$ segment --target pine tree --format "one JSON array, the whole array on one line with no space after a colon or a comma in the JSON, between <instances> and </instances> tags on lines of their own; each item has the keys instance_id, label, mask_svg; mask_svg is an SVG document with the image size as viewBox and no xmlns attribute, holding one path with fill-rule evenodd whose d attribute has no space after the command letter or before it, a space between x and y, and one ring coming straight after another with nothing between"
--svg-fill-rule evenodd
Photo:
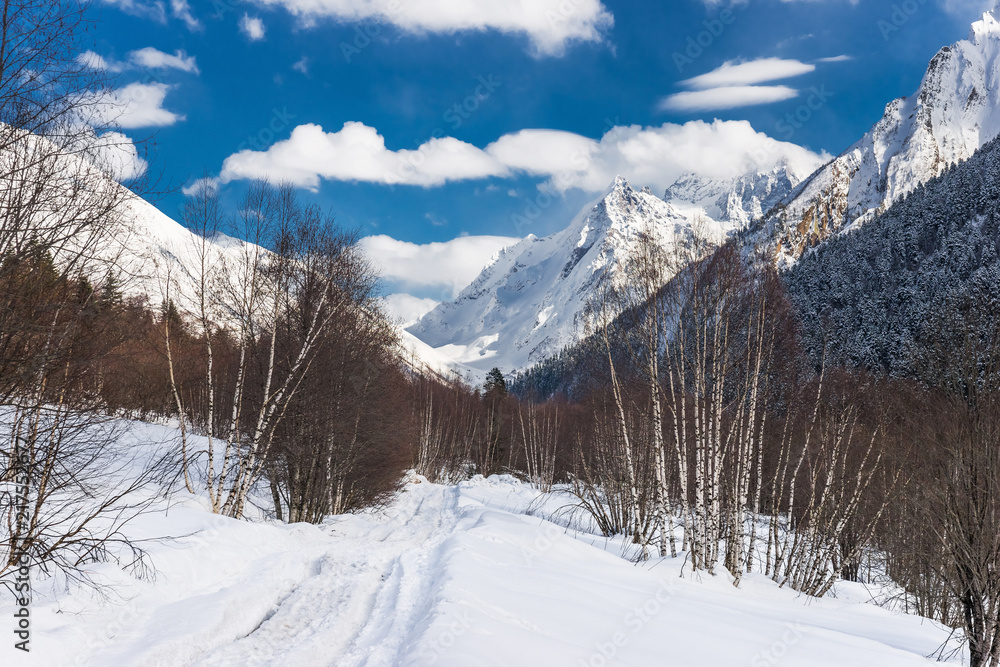
<instances>
[{"instance_id":1,"label":"pine tree","mask_svg":"<svg viewBox=\"0 0 1000 667\"><path fill-rule=\"evenodd\" d=\"M504 376L498 367L494 367L487 375L484 385L484 393L486 397L496 396L500 398L505 397L508 393L508 387Z\"/></svg>"}]
</instances>

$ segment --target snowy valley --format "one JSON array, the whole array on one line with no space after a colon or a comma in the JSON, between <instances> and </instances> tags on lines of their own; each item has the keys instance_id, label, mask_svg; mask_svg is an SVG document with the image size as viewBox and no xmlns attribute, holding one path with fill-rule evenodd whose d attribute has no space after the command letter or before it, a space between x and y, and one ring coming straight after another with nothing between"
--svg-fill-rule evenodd
<instances>
[{"instance_id":1,"label":"snowy valley","mask_svg":"<svg viewBox=\"0 0 1000 667\"><path fill-rule=\"evenodd\" d=\"M827 667L901 667L933 664L933 656L951 654L957 646L949 630L931 621L893 611L894 588L841 582L833 593L820 601L782 588L762 575L749 576L737 590L725 576L708 577L692 572L686 558L656 558L635 564L636 547L624 539L602 537L564 489L547 495L511 477L474 478L455 485L440 485L412 475L396 498L383 509L330 518L319 525L285 524L257 516L247 523L212 514L206 498L186 496L180 484L166 500L158 487L144 491L158 500L126 530L146 553L143 571L106 563L85 568L98 589L58 577L41 582L33 605L33 652L27 661L6 641L0 650L3 665L184 667L197 665L298 666L491 665L723 665ZM132 422L122 425L121 438L139 448L146 460L177 446L177 428Z\"/></svg>"},{"instance_id":2,"label":"snowy valley","mask_svg":"<svg viewBox=\"0 0 1000 667\"><path fill-rule=\"evenodd\" d=\"M0 47L0 592L0 667L337 667L454 666L900 667L936 664L999 667L1000 657L1000 1L973 22L967 37L939 50L935 25L956 3L917 3L895 23L924 48L906 90L925 72L915 94L866 108L897 65L841 77L859 90L830 105L791 144L760 131L806 91L803 77L836 75L836 65L906 51L889 42L834 50L802 17L843 29L872 3L645 3L580 2L263 0L225 5L211 21L187 1L18 1L4 5ZM218 165L153 205L145 155L124 130L181 126L189 117L205 123L176 164L211 158ZM513 239L491 230L537 190L581 211L539 226L554 234ZM142 20L199 52L142 47L115 54L95 6L132 27ZM181 114L162 106L185 90L175 77L213 77L220 93ZM266 98L270 120L256 134L220 149L250 122L240 112ZM608 119L599 138L591 115L619 107L639 120ZM835 151L805 145L842 129ZM681 17L697 18L692 36L672 34ZM671 61L670 89L649 86ZM770 54L746 51L784 36Z\"/></svg>"}]
</instances>

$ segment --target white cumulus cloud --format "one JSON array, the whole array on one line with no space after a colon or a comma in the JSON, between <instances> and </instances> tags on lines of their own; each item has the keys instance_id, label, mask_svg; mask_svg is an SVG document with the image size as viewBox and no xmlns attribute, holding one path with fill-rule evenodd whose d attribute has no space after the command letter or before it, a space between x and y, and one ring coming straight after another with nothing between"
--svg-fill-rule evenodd
<instances>
[{"instance_id":1,"label":"white cumulus cloud","mask_svg":"<svg viewBox=\"0 0 1000 667\"><path fill-rule=\"evenodd\" d=\"M148 163L139 154L138 150L132 139L125 135L117 132L107 132L97 137L91 149L93 161L106 173L113 178L121 182L140 177L147 171Z\"/></svg>"},{"instance_id":2,"label":"white cumulus cloud","mask_svg":"<svg viewBox=\"0 0 1000 667\"><path fill-rule=\"evenodd\" d=\"M252 41L259 41L264 39L266 30L262 19L258 17L252 17L245 13L240 22L240 30Z\"/></svg>"},{"instance_id":3,"label":"white cumulus cloud","mask_svg":"<svg viewBox=\"0 0 1000 667\"><path fill-rule=\"evenodd\" d=\"M223 182L264 177L277 181L287 181L302 187L316 189L322 180L357 181L387 184L434 186L454 181L482 178L506 173L505 168L487 153L473 145L448 137L430 140L415 150L390 151L386 146L384 138L373 128L357 122L347 122L339 132L328 133L316 124L300 125L294 129L289 139L278 142L265 151L245 150L230 156L224 162L220 177Z\"/></svg>"},{"instance_id":4,"label":"white cumulus cloud","mask_svg":"<svg viewBox=\"0 0 1000 667\"><path fill-rule=\"evenodd\" d=\"M462 236L447 242L417 244L398 240L386 235L378 235L362 238L359 245L373 263L384 279L410 294L433 292L450 299L455 297L476 278L495 253L517 242L517 238L494 236Z\"/></svg>"},{"instance_id":5,"label":"white cumulus cloud","mask_svg":"<svg viewBox=\"0 0 1000 667\"><path fill-rule=\"evenodd\" d=\"M94 117L93 122L98 125L113 124L125 129L170 126L179 121L184 120L184 116L171 112L163 107L166 96L173 86L161 83L146 84L137 82L109 92L87 96L81 101L92 109Z\"/></svg>"},{"instance_id":6,"label":"white cumulus cloud","mask_svg":"<svg viewBox=\"0 0 1000 667\"><path fill-rule=\"evenodd\" d=\"M416 297L402 292L384 297L383 301L387 314L404 328L416 323L419 319L436 307L440 302L433 299Z\"/></svg>"},{"instance_id":7,"label":"white cumulus cloud","mask_svg":"<svg viewBox=\"0 0 1000 667\"><path fill-rule=\"evenodd\" d=\"M594 193L603 191L619 174L638 184L665 189L683 174L692 172L707 178L731 178L755 169L768 169L778 164L788 165L804 178L829 158L797 145L781 142L755 131L747 121L715 121L711 123L701 121L646 127L636 125L615 127L598 140L559 130L532 129L509 133L483 148L448 137L431 139L415 150L391 150L376 129L357 122L348 122L340 131L329 133L316 124L296 126L290 137L262 151L244 150L225 159L219 178L222 183L259 178L290 182L300 187L317 189L323 180L431 187L451 182L526 175L544 178L553 189L561 192L575 188Z\"/></svg>"}]
</instances>

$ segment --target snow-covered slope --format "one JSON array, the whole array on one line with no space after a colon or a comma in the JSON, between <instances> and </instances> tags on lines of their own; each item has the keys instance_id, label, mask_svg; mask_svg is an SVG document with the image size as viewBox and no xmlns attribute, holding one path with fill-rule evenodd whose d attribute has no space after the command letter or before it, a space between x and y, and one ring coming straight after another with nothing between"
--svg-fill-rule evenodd
<instances>
[{"instance_id":1,"label":"snow-covered slope","mask_svg":"<svg viewBox=\"0 0 1000 667\"><path fill-rule=\"evenodd\" d=\"M713 180L690 174L683 176L665 192L663 199L690 216L701 215L736 228L741 228L758 219L793 189L807 174L798 174L790 166L780 166L768 171L756 172L733 179Z\"/></svg>"},{"instance_id":2,"label":"snow-covered slope","mask_svg":"<svg viewBox=\"0 0 1000 667\"><path fill-rule=\"evenodd\" d=\"M785 665L800 667L902 667L935 664L925 657L947 644L946 656L961 640L937 623L870 605L876 595L898 591L841 582L827 599L805 598L759 574L745 575L738 590L728 577L692 577L684 557L651 560L638 566L621 556L635 555L628 539L601 537L578 513L568 512L569 494L544 495L510 477L477 478L454 486L439 486L415 477L386 509L331 518L321 526L276 523L255 515L253 521L237 521L209 513L207 499L187 494L174 476L172 501L164 500L156 488L146 492L156 499L152 510L126 526L125 535L141 543L155 572L144 578L115 563L87 563L88 575L104 589L98 592L64 578L33 572L30 655L15 650L13 640L0 644L0 664L7 666L222 667L340 667L566 665L678 666ZM122 442L151 457L180 440L176 429L132 422ZM205 446L195 435L190 446ZM950 663L962 664L960 651Z\"/></svg>"},{"instance_id":3,"label":"snow-covered slope","mask_svg":"<svg viewBox=\"0 0 1000 667\"><path fill-rule=\"evenodd\" d=\"M637 190L620 176L601 199L584 208L566 229L546 238L529 237L499 254L455 301L441 304L409 329L412 334L448 358L483 372L495 366L506 372L524 369L579 341L584 332L584 311L598 281L607 271L616 272L642 231L652 227L667 248L680 239L690 239L695 229L717 241L744 227L791 190L801 177L791 166L779 166L769 171L755 172L729 180L708 180L690 174L679 179L660 200L647 189Z\"/></svg>"},{"instance_id":4,"label":"snow-covered slope","mask_svg":"<svg viewBox=\"0 0 1000 667\"><path fill-rule=\"evenodd\" d=\"M408 330L414 335L450 358L482 371L497 366L507 373L544 359L580 339L583 332L586 305L605 270L615 271L643 230L651 225L665 245L690 236L693 222L684 213L646 190L638 191L620 176L601 199L584 209L565 230L543 239L532 235L503 251L455 301L441 304ZM731 230L729 226L705 219L705 232L717 238Z\"/></svg>"},{"instance_id":5,"label":"snow-covered slope","mask_svg":"<svg viewBox=\"0 0 1000 667\"><path fill-rule=\"evenodd\" d=\"M759 224L750 242L776 252L778 263L784 265L794 261L807 249L852 224L864 222L952 164L969 158L979 147L1000 134L1000 4L972 25L968 39L943 47L932 60L917 93L888 103L883 118L857 143L805 181Z\"/></svg>"},{"instance_id":6,"label":"snow-covered slope","mask_svg":"<svg viewBox=\"0 0 1000 667\"><path fill-rule=\"evenodd\" d=\"M129 195L122 214L125 226L106 247L103 253L119 274L123 291L128 296L148 297L150 307L157 308L168 296L182 312L196 313L201 238L140 197ZM218 234L206 243L206 269L217 269L224 264L234 267L247 247L244 242L222 234Z\"/></svg>"},{"instance_id":7,"label":"snow-covered slope","mask_svg":"<svg viewBox=\"0 0 1000 667\"><path fill-rule=\"evenodd\" d=\"M169 217L141 198L133 197L128 202L127 213L123 216L128 222L127 228L105 252L120 271L124 292L129 295L148 297L151 307L157 307L166 298L169 278L169 296L182 312L196 314L201 238ZM405 331L400 331L400 341L405 361L417 371L434 373L444 379L461 378L473 383L480 379L474 371L431 348ZM222 265L237 266L242 255L253 248L242 241L219 233L206 244L207 266L216 269ZM216 320L225 318L224 312L214 312Z\"/></svg>"},{"instance_id":8,"label":"snow-covered slope","mask_svg":"<svg viewBox=\"0 0 1000 667\"><path fill-rule=\"evenodd\" d=\"M482 383L485 379L485 373L460 363L444 352L433 348L422 341L403 328L399 332L401 345L404 355L404 361L413 369L418 372L438 377L443 380L460 380L469 385L476 385Z\"/></svg>"}]
</instances>

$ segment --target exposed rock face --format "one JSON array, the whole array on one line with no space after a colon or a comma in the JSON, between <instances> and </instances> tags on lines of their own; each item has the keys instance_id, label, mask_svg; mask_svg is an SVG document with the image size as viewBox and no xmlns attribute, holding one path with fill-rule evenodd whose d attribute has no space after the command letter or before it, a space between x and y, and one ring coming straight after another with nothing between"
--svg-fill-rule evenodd
<instances>
[{"instance_id":1,"label":"exposed rock face","mask_svg":"<svg viewBox=\"0 0 1000 667\"><path fill-rule=\"evenodd\" d=\"M968 39L941 49L931 62L916 94L889 102L881 120L852 147L808 178L754 227L750 240L766 251L774 251L779 265L790 265L804 252L840 230L868 220L952 164L966 160L984 144L1000 134L1000 8L996 8L972 25Z\"/></svg>"}]
</instances>

